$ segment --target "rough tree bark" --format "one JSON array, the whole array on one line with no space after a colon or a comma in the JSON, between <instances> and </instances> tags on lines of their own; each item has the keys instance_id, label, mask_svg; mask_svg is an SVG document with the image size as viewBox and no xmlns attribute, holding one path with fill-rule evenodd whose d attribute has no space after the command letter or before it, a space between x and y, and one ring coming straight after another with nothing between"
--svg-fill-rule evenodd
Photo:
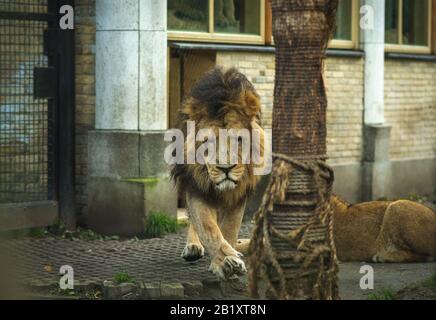
<instances>
[{"instance_id":1,"label":"rough tree bark","mask_svg":"<svg viewBox=\"0 0 436 320\"><path fill-rule=\"evenodd\" d=\"M256 225L250 247L250 286L253 296L258 293L257 278L261 273L269 285L269 292L277 298L292 299L337 299L337 263L332 232L332 217L329 201L333 179L333 171L325 164L326 156L326 116L327 100L323 77L323 64L328 43L334 28L338 0L271 0L273 16L273 33L276 50L276 66L273 119L273 140L274 166L271 181L265 194L262 206L256 216Z\"/></svg>"}]
</instances>

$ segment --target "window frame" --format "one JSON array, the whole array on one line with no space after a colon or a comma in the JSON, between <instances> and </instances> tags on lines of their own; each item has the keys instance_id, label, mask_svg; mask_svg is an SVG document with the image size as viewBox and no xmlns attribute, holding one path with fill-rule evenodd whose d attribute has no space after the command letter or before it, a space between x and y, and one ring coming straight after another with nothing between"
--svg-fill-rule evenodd
<instances>
[{"instance_id":1,"label":"window frame","mask_svg":"<svg viewBox=\"0 0 436 320\"><path fill-rule=\"evenodd\" d=\"M351 40L336 39L332 39L329 44L329 48L342 49L359 49L359 36L360 38L359 29L359 0L352 0L351 11L352 16L351 17Z\"/></svg>"},{"instance_id":2,"label":"window frame","mask_svg":"<svg viewBox=\"0 0 436 320\"><path fill-rule=\"evenodd\" d=\"M360 30L359 29L359 10L360 6L359 4L360 0L352 0L351 13L351 40L336 39L332 38L329 43L328 48L335 49L346 49L355 50L359 49ZM266 38L266 44L275 45L272 37L272 30L266 30L267 37ZM269 4L269 0L268 1L268 5L267 10L270 10ZM271 26L271 23L267 24L267 26ZM268 40L268 35L270 39ZM272 19L272 17L269 18Z\"/></svg>"},{"instance_id":3,"label":"window frame","mask_svg":"<svg viewBox=\"0 0 436 320\"><path fill-rule=\"evenodd\" d=\"M431 53L432 27L432 8L433 0L419 0L422 1L427 1L428 10L427 25L427 46L417 45L406 45L402 43L403 41L402 37L403 29L403 0L398 0L398 13L397 11L398 19L398 37L399 43L397 44L385 43L385 51L387 52L408 53L429 54Z\"/></svg>"},{"instance_id":4,"label":"window frame","mask_svg":"<svg viewBox=\"0 0 436 320\"><path fill-rule=\"evenodd\" d=\"M214 17L215 0L209 0L209 7L208 32L177 31L169 30L167 32L169 40L187 41L210 42L230 43L249 44L265 44L265 2L268 0L260 0L260 34L258 35L236 34L215 32Z\"/></svg>"}]
</instances>

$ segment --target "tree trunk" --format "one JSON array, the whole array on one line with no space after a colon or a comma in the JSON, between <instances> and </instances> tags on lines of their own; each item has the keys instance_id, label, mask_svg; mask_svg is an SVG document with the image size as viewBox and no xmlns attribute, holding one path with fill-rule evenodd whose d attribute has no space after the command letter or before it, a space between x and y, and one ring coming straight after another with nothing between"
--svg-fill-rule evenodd
<instances>
[{"instance_id":1,"label":"tree trunk","mask_svg":"<svg viewBox=\"0 0 436 320\"><path fill-rule=\"evenodd\" d=\"M332 232L333 223L331 210L328 204L333 180L333 171L325 164L326 154L326 113L327 101L322 72L327 45L334 28L338 0L271 0L273 16L273 33L276 50L276 65L273 120L273 137L274 167L270 184L265 195L262 207L256 216L256 225L250 249L252 270L250 274L250 283L253 294L258 291L256 278L261 271L270 286L270 292L278 298L299 299L338 299L337 280L337 263Z\"/></svg>"},{"instance_id":2,"label":"tree trunk","mask_svg":"<svg viewBox=\"0 0 436 320\"><path fill-rule=\"evenodd\" d=\"M326 153L326 110L327 102L322 73L324 57L332 29L331 12L335 11L334 1L328 0L272 0L273 22L273 34L276 47L276 66L273 119L273 151L298 158L304 158L305 156L323 158Z\"/></svg>"}]
</instances>

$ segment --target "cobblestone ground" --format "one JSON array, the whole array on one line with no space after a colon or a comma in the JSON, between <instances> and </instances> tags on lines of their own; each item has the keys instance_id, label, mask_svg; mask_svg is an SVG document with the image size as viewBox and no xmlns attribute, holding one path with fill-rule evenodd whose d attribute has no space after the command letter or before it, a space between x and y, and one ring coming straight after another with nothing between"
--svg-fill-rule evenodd
<instances>
[{"instance_id":1,"label":"cobblestone ground","mask_svg":"<svg viewBox=\"0 0 436 320\"><path fill-rule=\"evenodd\" d=\"M213 275L207 271L210 261L208 256L195 263L187 263L180 257L185 241L185 236L183 232L177 234L169 235L164 238L132 241L78 241L50 238L0 241L0 252L14 261L13 266L14 276L22 283L29 284L33 287L57 286L59 282L59 270L61 266L66 265L73 267L75 282L101 284L106 280L112 280L117 273L123 272L131 276L137 281L144 282L183 283L196 281L216 285L217 281ZM397 290L411 283L427 279L436 269L436 264L407 264L373 265L375 269L375 289L391 288ZM340 265L340 285L342 299L364 299L369 292L359 289L360 272L361 263L345 263ZM228 296L218 295L212 291L200 298L245 298L244 291L239 288L239 292L232 292ZM241 231L241 237L247 237L249 226L245 226ZM243 285L247 278L242 278Z\"/></svg>"}]
</instances>

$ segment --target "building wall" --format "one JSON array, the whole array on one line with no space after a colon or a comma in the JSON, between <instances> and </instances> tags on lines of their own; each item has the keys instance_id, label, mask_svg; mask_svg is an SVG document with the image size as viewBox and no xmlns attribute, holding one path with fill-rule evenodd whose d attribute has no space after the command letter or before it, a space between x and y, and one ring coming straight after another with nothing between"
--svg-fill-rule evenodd
<instances>
[{"instance_id":1,"label":"building wall","mask_svg":"<svg viewBox=\"0 0 436 320\"><path fill-rule=\"evenodd\" d=\"M76 0L75 12L76 16L75 24L76 32L76 147L76 202L79 219L83 214L85 209L86 199L87 162L88 161L87 154L88 130L94 129L95 125L95 56L94 52L95 48L95 0Z\"/></svg>"},{"instance_id":2,"label":"building wall","mask_svg":"<svg viewBox=\"0 0 436 320\"><path fill-rule=\"evenodd\" d=\"M385 114L386 122L392 126L391 133L391 146L390 153L391 159L416 158L431 158L436 157L436 63L432 62L423 62L403 60L391 60L387 59L385 65Z\"/></svg>"},{"instance_id":3,"label":"building wall","mask_svg":"<svg viewBox=\"0 0 436 320\"><path fill-rule=\"evenodd\" d=\"M412 158L436 158L436 63L386 59L385 69L385 114L387 123L392 125L390 157L396 161ZM363 150L363 66L364 58L328 57L326 61L326 79L328 102L327 120L328 134L328 155L331 163L335 165L339 180L345 180L351 177L355 187L350 193L358 193L361 177L360 166ZM87 152L87 132L95 126L95 57L94 53L95 37L95 0L76 0L76 154L77 206L79 214L84 213L86 200ZM263 122L266 128L271 127L272 115L275 61L273 53L242 52L226 52L216 52L216 64L226 67L236 66L252 81L262 98L263 112ZM349 200L358 200L360 196L356 195ZM344 186L343 191L349 190L348 186Z\"/></svg>"},{"instance_id":4,"label":"building wall","mask_svg":"<svg viewBox=\"0 0 436 320\"><path fill-rule=\"evenodd\" d=\"M326 81L328 101L327 121L328 131L328 154L331 163L351 163L360 162L362 155L362 123L363 101L363 58L349 58L329 57L326 62ZM265 127L271 128L273 102L274 80L275 69L274 54L270 53L230 52L217 52L216 64L227 68L236 67L252 81L262 99L263 122Z\"/></svg>"},{"instance_id":5,"label":"building wall","mask_svg":"<svg viewBox=\"0 0 436 320\"><path fill-rule=\"evenodd\" d=\"M396 196L405 195L409 192L426 193L432 188L436 188L436 105L436 62L385 59L385 112L386 122L392 126L390 155L393 162L392 194ZM363 58L328 57L326 61L326 80L328 101L327 122L328 131L327 144L330 163L334 164L340 193L349 194L348 201L358 201L361 179L361 163L363 148ZM86 209L87 196L86 185L88 171L87 164L88 131L95 129L95 0L75 0L76 52L76 140L75 144L76 160L76 199L79 221ZM271 128L275 65L273 53L238 52L216 52L216 64L226 67L236 66L253 82L262 98L264 126ZM33 177L29 173L31 169L17 166L17 170L27 172L25 179ZM6 97L0 97L0 104L7 105ZM17 156L17 163L23 160ZM21 63L17 55L16 62ZM23 186L30 183L26 180Z\"/></svg>"},{"instance_id":6,"label":"building wall","mask_svg":"<svg viewBox=\"0 0 436 320\"><path fill-rule=\"evenodd\" d=\"M436 108L436 63L419 61L391 59L387 58L385 64L385 115L387 124L391 125L390 156L392 163L392 177L385 182L388 186L387 195L392 198L408 196L413 193L431 196L436 190ZM348 201L355 202L361 201L364 188L362 179L363 135L364 58L351 58L329 56L326 60L325 74L328 100L327 123L328 132L327 143L329 162L334 166L336 179L335 192L345 197ZM274 57L273 53L227 52L217 52L217 65L239 68L254 84L262 98L265 127L271 127L274 81Z\"/></svg>"},{"instance_id":7,"label":"building wall","mask_svg":"<svg viewBox=\"0 0 436 320\"><path fill-rule=\"evenodd\" d=\"M327 152L331 163L337 164L339 163L343 164L360 162L362 158L363 144L362 134L363 128L363 96L364 92L363 83L363 66L364 60L361 58L349 58L329 57L326 61L326 80L328 104L327 117Z\"/></svg>"}]
</instances>

